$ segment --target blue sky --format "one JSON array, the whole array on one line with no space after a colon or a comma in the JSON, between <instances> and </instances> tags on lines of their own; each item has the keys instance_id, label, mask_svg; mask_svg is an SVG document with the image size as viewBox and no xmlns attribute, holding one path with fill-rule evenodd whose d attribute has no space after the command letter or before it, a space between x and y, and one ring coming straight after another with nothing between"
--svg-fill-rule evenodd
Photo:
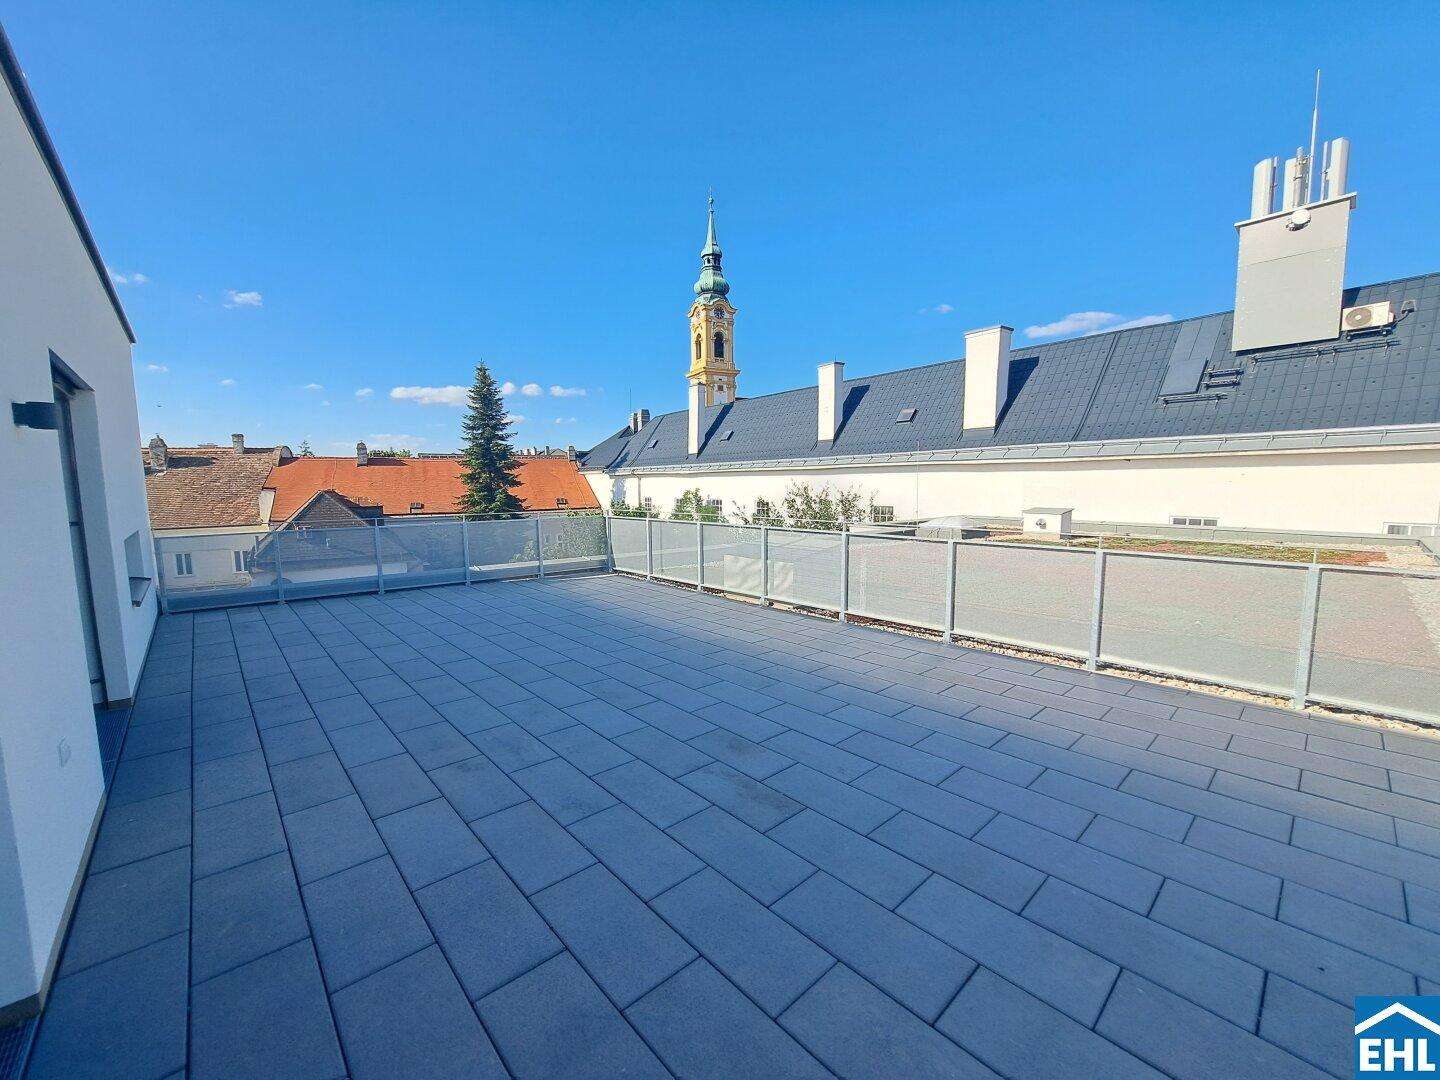
<instances>
[{"instance_id":1,"label":"blue sky","mask_svg":"<svg viewBox=\"0 0 1440 1080\"><path fill-rule=\"evenodd\" d=\"M134 324L142 433L183 445L244 432L252 444L310 441L318 453L340 453L358 440L439 450L455 447L460 415L444 388L468 384L477 358L515 387L516 443L588 446L621 426L631 406L660 411L684 407L688 306L703 238L706 190L715 187L744 396L813 382L816 363L841 358L851 376L960 356L965 329L999 322L1053 330L1227 309L1233 300L1234 222L1246 214L1252 162L1307 141L1313 68L1325 69L1321 135L1352 138L1351 186L1360 192L1347 277L1353 284L1440 270L1440 90L1433 67L1440 34L1432 5L1389 4L1374 18L1352 4L828 4L130 3L9 0L4 21Z\"/></svg>"}]
</instances>

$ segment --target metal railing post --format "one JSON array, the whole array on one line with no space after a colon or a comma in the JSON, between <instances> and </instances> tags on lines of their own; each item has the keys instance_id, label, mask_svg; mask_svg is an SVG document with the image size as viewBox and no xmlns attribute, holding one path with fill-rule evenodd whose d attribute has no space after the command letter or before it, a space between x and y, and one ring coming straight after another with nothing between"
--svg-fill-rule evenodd
<instances>
[{"instance_id":1,"label":"metal railing post","mask_svg":"<svg viewBox=\"0 0 1440 1080\"><path fill-rule=\"evenodd\" d=\"M1291 704L1294 709L1303 709L1308 698L1313 666L1314 645L1318 618L1318 608L1322 570L1318 564L1312 563L1306 570L1305 590L1302 605L1300 634L1296 665L1294 693Z\"/></svg>"},{"instance_id":2,"label":"metal railing post","mask_svg":"<svg viewBox=\"0 0 1440 1080\"><path fill-rule=\"evenodd\" d=\"M606 515L604 518L605 527L607 571L613 573L615 569L613 542L613 516Z\"/></svg>"},{"instance_id":3,"label":"metal railing post","mask_svg":"<svg viewBox=\"0 0 1440 1080\"><path fill-rule=\"evenodd\" d=\"M283 560L281 552L282 543L279 531L271 534L274 540L274 546L276 565L276 577L277 599L280 604L286 604L284 588Z\"/></svg>"},{"instance_id":4,"label":"metal railing post","mask_svg":"<svg viewBox=\"0 0 1440 1080\"><path fill-rule=\"evenodd\" d=\"M1097 670L1099 664L1102 628L1104 587L1107 553L1102 546L1097 548L1094 582L1093 604L1089 654L1086 661L1086 668L1091 671Z\"/></svg>"},{"instance_id":5,"label":"metal railing post","mask_svg":"<svg viewBox=\"0 0 1440 1080\"><path fill-rule=\"evenodd\" d=\"M467 586L472 584L472 574L468 528L469 521L463 518L460 523L462 536L462 547L464 562L464 582Z\"/></svg>"},{"instance_id":6,"label":"metal railing post","mask_svg":"<svg viewBox=\"0 0 1440 1080\"><path fill-rule=\"evenodd\" d=\"M956 585L956 560L957 548L956 541L952 538L947 541L947 570L946 607L944 641L949 642L954 641L955 619Z\"/></svg>"},{"instance_id":7,"label":"metal railing post","mask_svg":"<svg viewBox=\"0 0 1440 1080\"><path fill-rule=\"evenodd\" d=\"M768 556L769 552L768 535L768 526L762 524L760 532L761 567L760 601L765 605L769 605L769 567Z\"/></svg>"},{"instance_id":8,"label":"metal railing post","mask_svg":"<svg viewBox=\"0 0 1440 1080\"><path fill-rule=\"evenodd\" d=\"M154 558L156 575L155 579L157 591L157 600L162 614L169 613L169 607L164 569L164 558L157 543L152 536L152 553Z\"/></svg>"},{"instance_id":9,"label":"metal railing post","mask_svg":"<svg viewBox=\"0 0 1440 1080\"><path fill-rule=\"evenodd\" d=\"M653 519L647 515L645 519L646 523L646 580L653 580Z\"/></svg>"},{"instance_id":10,"label":"metal railing post","mask_svg":"<svg viewBox=\"0 0 1440 1080\"><path fill-rule=\"evenodd\" d=\"M377 590L379 595L385 595L385 586L380 537L381 526L377 525L374 527L374 553L377 575Z\"/></svg>"},{"instance_id":11,"label":"metal railing post","mask_svg":"<svg viewBox=\"0 0 1440 1080\"><path fill-rule=\"evenodd\" d=\"M848 623L849 589L850 542L850 530L842 527L841 535L840 568L840 600L839 621Z\"/></svg>"},{"instance_id":12,"label":"metal railing post","mask_svg":"<svg viewBox=\"0 0 1440 1080\"><path fill-rule=\"evenodd\" d=\"M697 551L697 576L696 591L703 591L704 577L704 535L702 522L697 516L696 525Z\"/></svg>"},{"instance_id":13,"label":"metal railing post","mask_svg":"<svg viewBox=\"0 0 1440 1080\"><path fill-rule=\"evenodd\" d=\"M541 578L545 577L544 561L543 556L543 544L541 519L538 515L534 518L535 524L535 534L537 565L538 576Z\"/></svg>"}]
</instances>

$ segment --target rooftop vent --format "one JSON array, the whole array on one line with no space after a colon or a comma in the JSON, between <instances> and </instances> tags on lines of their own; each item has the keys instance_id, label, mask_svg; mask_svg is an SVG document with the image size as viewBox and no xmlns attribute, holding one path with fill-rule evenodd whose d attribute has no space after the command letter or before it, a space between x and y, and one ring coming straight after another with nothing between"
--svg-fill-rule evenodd
<instances>
[{"instance_id":1,"label":"rooftop vent","mask_svg":"<svg viewBox=\"0 0 1440 1080\"><path fill-rule=\"evenodd\" d=\"M916 415L917 411L915 408L903 408L900 412L895 423L900 424L912 422Z\"/></svg>"}]
</instances>

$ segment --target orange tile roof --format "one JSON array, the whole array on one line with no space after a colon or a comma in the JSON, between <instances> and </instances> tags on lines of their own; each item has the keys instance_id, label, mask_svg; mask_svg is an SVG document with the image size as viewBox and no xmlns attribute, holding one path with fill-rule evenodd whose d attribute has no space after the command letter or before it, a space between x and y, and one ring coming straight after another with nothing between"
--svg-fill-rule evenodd
<instances>
[{"instance_id":1,"label":"orange tile roof","mask_svg":"<svg viewBox=\"0 0 1440 1080\"><path fill-rule=\"evenodd\" d=\"M273 448L247 447L238 455L230 446L204 446L200 447L168 447L166 470L153 469L147 447L140 451L145 470L146 491L152 528L159 530L206 527L260 526L259 496L274 462Z\"/></svg>"},{"instance_id":2,"label":"orange tile roof","mask_svg":"<svg viewBox=\"0 0 1440 1080\"><path fill-rule=\"evenodd\" d=\"M366 466L359 465L354 457L301 457L272 468L264 486L276 492L270 522L285 521L321 490L331 490L360 505L379 506L387 517L412 514L411 504L422 504L416 514L455 514L463 489L459 458L402 458L371 456ZM519 458L515 464L518 482L515 492L525 510L600 509L592 490L579 472L577 462L564 458ZM566 499L567 506L557 506L557 499Z\"/></svg>"}]
</instances>

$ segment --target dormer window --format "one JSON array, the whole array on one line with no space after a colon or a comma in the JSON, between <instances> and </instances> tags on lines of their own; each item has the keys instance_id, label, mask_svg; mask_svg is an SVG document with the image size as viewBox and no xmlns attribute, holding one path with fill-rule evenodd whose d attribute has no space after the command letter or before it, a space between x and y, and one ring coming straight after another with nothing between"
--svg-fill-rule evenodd
<instances>
[{"instance_id":1,"label":"dormer window","mask_svg":"<svg viewBox=\"0 0 1440 1080\"><path fill-rule=\"evenodd\" d=\"M416 513L422 511L425 504L417 502L413 502L409 504L409 512Z\"/></svg>"}]
</instances>

